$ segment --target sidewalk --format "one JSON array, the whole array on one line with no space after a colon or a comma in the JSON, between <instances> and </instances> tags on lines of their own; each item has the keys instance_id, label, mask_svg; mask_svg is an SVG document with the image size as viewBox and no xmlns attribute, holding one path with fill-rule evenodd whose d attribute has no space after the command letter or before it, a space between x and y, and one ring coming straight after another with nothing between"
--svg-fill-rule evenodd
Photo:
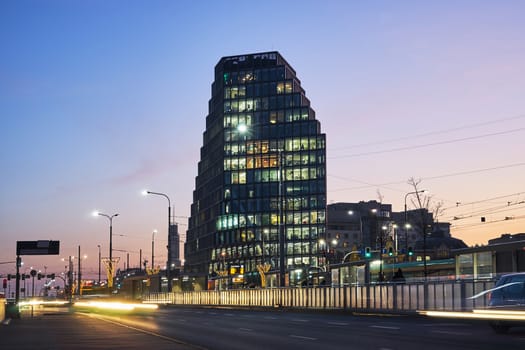
<instances>
[{"instance_id":1,"label":"sidewalk","mask_svg":"<svg viewBox=\"0 0 525 350\"><path fill-rule=\"evenodd\" d=\"M175 340L150 333L140 331L135 328L122 326L78 313L71 313L67 310L51 309L35 312L31 318L31 312L23 312L20 319L7 320L0 325L0 348L5 349L21 350L44 349L145 349L151 348L160 349L191 349L190 346L178 343Z\"/></svg>"}]
</instances>

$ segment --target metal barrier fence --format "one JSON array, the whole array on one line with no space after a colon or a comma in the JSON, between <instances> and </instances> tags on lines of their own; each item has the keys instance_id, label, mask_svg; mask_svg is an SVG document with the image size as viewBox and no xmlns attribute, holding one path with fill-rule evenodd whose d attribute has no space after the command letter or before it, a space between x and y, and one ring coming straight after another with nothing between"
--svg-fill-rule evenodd
<instances>
[{"instance_id":1,"label":"metal barrier fence","mask_svg":"<svg viewBox=\"0 0 525 350\"><path fill-rule=\"evenodd\" d=\"M486 294L475 298L476 295L493 287L494 283L491 279L481 281L459 281L433 282L410 284L376 284L329 287L284 288L221 290L162 293L152 293L144 297L144 302L150 302L180 305L263 307L277 307L307 309L317 309L384 312L413 312L420 310L466 311L487 306L487 299Z\"/></svg>"}]
</instances>

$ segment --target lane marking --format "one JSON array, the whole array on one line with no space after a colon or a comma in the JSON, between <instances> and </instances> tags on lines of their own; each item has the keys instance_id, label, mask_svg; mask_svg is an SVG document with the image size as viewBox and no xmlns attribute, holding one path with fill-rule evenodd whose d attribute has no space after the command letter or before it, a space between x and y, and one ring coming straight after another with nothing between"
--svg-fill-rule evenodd
<instances>
[{"instance_id":1,"label":"lane marking","mask_svg":"<svg viewBox=\"0 0 525 350\"><path fill-rule=\"evenodd\" d=\"M239 328L239 332L240 331L252 332L253 330L254 329L244 328Z\"/></svg>"},{"instance_id":2,"label":"lane marking","mask_svg":"<svg viewBox=\"0 0 525 350\"><path fill-rule=\"evenodd\" d=\"M291 321L296 322L309 322L309 320L305 319L291 319Z\"/></svg>"},{"instance_id":3,"label":"lane marking","mask_svg":"<svg viewBox=\"0 0 525 350\"><path fill-rule=\"evenodd\" d=\"M391 326L383 326L373 325L368 327L372 328L385 329L395 330L399 330L400 328L401 327Z\"/></svg>"},{"instance_id":4,"label":"lane marking","mask_svg":"<svg viewBox=\"0 0 525 350\"><path fill-rule=\"evenodd\" d=\"M462 332L446 331L434 330L430 332L433 333L443 334L454 335L459 335L461 336L472 335L472 333L466 332Z\"/></svg>"},{"instance_id":5,"label":"lane marking","mask_svg":"<svg viewBox=\"0 0 525 350\"><path fill-rule=\"evenodd\" d=\"M316 338L309 337L296 335L291 334L290 336L289 334L289 337L299 339L305 340L309 340L314 341L318 339Z\"/></svg>"},{"instance_id":6,"label":"lane marking","mask_svg":"<svg viewBox=\"0 0 525 350\"><path fill-rule=\"evenodd\" d=\"M328 325L343 326L348 326L349 324L350 323L342 322L327 322Z\"/></svg>"},{"instance_id":7,"label":"lane marking","mask_svg":"<svg viewBox=\"0 0 525 350\"><path fill-rule=\"evenodd\" d=\"M277 317L267 316L265 316L264 319L275 320L277 319Z\"/></svg>"},{"instance_id":8,"label":"lane marking","mask_svg":"<svg viewBox=\"0 0 525 350\"><path fill-rule=\"evenodd\" d=\"M469 327L472 325L460 323L437 323L435 324L428 324L422 325L425 327Z\"/></svg>"}]
</instances>

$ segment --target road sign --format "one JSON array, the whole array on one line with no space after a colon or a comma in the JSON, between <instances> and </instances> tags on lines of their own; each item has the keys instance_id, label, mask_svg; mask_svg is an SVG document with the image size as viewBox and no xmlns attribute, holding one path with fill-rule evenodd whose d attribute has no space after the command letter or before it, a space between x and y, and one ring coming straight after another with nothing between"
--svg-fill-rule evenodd
<instances>
[{"instance_id":1,"label":"road sign","mask_svg":"<svg viewBox=\"0 0 525 350\"><path fill-rule=\"evenodd\" d=\"M59 255L59 241L40 240L38 241L17 241L17 255Z\"/></svg>"}]
</instances>

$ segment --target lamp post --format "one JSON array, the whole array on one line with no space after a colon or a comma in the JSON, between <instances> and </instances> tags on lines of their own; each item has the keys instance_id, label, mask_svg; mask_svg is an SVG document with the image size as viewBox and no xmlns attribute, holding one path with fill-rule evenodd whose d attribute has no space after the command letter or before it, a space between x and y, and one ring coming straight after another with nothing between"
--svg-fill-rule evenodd
<instances>
[{"instance_id":1,"label":"lamp post","mask_svg":"<svg viewBox=\"0 0 525 350\"><path fill-rule=\"evenodd\" d=\"M111 216L97 211L96 211L92 214L95 216L101 216L106 217L109 221L109 261L108 265L109 269L108 280L108 288L110 293L112 292L113 284L113 274L114 270L112 252L112 235L113 237L112 230L112 219L120 214L116 213L112 215Z\"/></svg>"},{"instance_id":2,"label":"lamp post","mask_svg":"<svg viewBox=\"0 0 525 350\"><path fill-rule=\"evenodd\" d=\"M282 156L282 150L278 148L278 167L279 171L278 175L279 185L278 184L279 190L279 239L280 261L279 265L280 281L280 287L285 287L285 248L284 225L283 200L282 179L283 175Z\"/></svg>"},{"instance_id":3,"label":"lamp post","mask_svg":"<svg viewBox=\"0 0 525 350\"><path fill-rule=\"evenodd\" d=\"M154 244L155 234L157 231L158 230L154 230L152 234L152 248L151 265L152 269L154 269Z\"/></svg>"},{"instance_id":4,"label":"lamp post","mask_svg":"<svg viewBox=\"0 0 525 350\"><path fill-rule=\"evenodd\" d=\"M405 222L404 226L405 230L405 253L408 254L408 229L410 226L408 222L407 211L407 197L412 194L424 193L427 190L416 190L418 191L414 191L406 193L404 199L404 212Z\"/></svg>"},{"instance_id":5,"label":"lamp post","mask_svg":"<svg viewBox=\"0 0 525 350\"><path fill-rule=\"evenodd\" d=\"M363 243L363 223L361 211L360 209L359 214L359 241L361 242L361 246ZM348 210L348 212L347 212L349 216L353 216L355 214L353 210ZM353 219L352 222L353 224Z\"/></svg>"},{"instance_id":6,"label":"lamp post","mask_svg":"<svg viewBox=\"0 0 525 350\"><path fill-rule=\"evenodd\" d=\"M26 284L26 279L29 277L25 277L27 276L25 275L30 276L26 274L26 273L28 269L27 267L24 271L23 275L21 276L23 276L24 286L24 299L28 298L27 297L28 292L27 294ZM32 270L33 270L33 269L32 265L29 269Z\"/></svg>"},{"instance_id":7,"label":"lamp post","mask_svg":"<svg viewBox=\"0 0 525 350\"><path fill-rule=\"evenodd\" d=\"M32 297L34 297L34 289L35 291L34 284L34 279L37 274L37 271L33 269L30 272L30 274L32 278Z\"/></svg>"},{"instance_id":8,"label":"lamp post","mask_svg":"<svg viewBox=\"0 0 525 350\"><path fill-rule=\"evenodd\" d=\"M79 244L78 249L78 275L77 273L78 280L77 287L78 295L81 295L81 254L80 256L81 251L81 247Z\"/></svg>"},{"instance_id":9,"label":"lamp post","mask_svg":"<svg viewBox=\"0 0 525 350\"><path fill-rule=\"evenodd\" d=\"M379 239L380 241L380 250L379 254L380 258L380 265L379 280L380 282L384 282L383 268L383 247L385 246L384 241L388 227L386 225L382 225Z\"/></svg>"},{"instance_id":10,"label":"lamp post","mask_svg":"<svg viewBox=\"0 0 525 350\"><path fill-rule=\"evenodd\" d=\"M158 192L155 192L146 190L142 193L146 195L150 194L155 195L162 196L166 198L168 202L168 242L167 246L168 254L167 262L166 275L168 282L168 292L172 292L171 270L172 266L172 262L171 241L170 237L171 219L171 203L170 199L166 194ZM152 260L152 264L153 266L153 262Z\"/></svg>"},{"instance_id":11,"label":"lamp post","mask_svg":"<svg viewBox=\"0 0 525 350\"><path fill-rule=\"evenodd\" d=\"M101 276L101 246L99 245L97 245L98 249L98 284L100 288Z\"/></svg>"},{"instance_id":12,"label":"lamp post","mask_svg":"<svg viewBox=\"0 0 525 350\"><path fill-rule=\"evenodd\" d=\"M324 256L324 264L326 272L328 271L328 255L326 251L327 247L327 244L325 239L322 238L318 240L318 245L320 250Z\"/></svg>"}]
</instances>

